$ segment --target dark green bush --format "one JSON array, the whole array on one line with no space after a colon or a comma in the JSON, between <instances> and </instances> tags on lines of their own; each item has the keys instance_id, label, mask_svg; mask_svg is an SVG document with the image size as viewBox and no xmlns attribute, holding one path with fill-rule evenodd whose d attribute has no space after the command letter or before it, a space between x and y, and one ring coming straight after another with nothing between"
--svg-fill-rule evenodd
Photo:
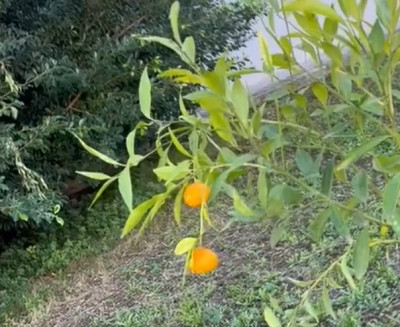
<instances>
[{"instance_id":1,"label":"dark green bush","mask_svg":"<svg viewBox=\"0 0 400 327\"><path fill-rule=\"evenodd\" d=\"M103 152L118 158L125 134L135 125L139 118L137 90L140 73L145 65L149 66L149 73L154 78L163 69L176 66L177 62L174 54L162 47L142 43L132 35L139 34L169 36L170 31L168 11L172 1L76 0L7 0L0 5L0 59L2 78L8 77L0 87L1 106L0 111L0 231L30 224L51 221L57 218L55 206L65 204L65 198L60 191L65 185L66 180L75 178L75 170L98 170L103 168L80 149L68 131L73 131L91 141L91 145ZM240 5L221 6L221 1L205 0L188 0L181 3L182 36L195 34L198 47L198 55L203 65L208 67L218 53L236 49L243 45L249 35L249 26L256 13L250 6ZM154 107L159 117L165 119L177 115L175 100L177 92L167 81L154 82ZM144 144L151 141L147 139L139 143Z\"/></svg>"}]
</instances>

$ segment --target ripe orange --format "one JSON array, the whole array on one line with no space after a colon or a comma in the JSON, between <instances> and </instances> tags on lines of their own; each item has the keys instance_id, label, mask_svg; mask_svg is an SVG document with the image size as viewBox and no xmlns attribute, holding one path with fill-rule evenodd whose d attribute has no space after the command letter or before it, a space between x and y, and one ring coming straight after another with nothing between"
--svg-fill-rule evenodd
<instances>
[{"instance_id":1,"label":"ripe orange","mask_svg":"<svg viewBox=\"0 0 400 327\"><path fill-rule=\"evenodd\" d=\"M195 182L193 183L188 185L185 189L183 195L183 200L186 205L192 208L196 208L201 207L202 203L207 201L209 197L211 191L209 187L206 185L200 182Z\"/></svg>"},{"instance_id":2,"label":"ripe orange","mask_svg":"<svg viewBox=\"0 0 400 327\"><path fill-rule=\"evenodd\" d=\"M216 269L219 263L218 257L216 253L206 248L202 247L196 247L193 251L191 260L189 266L189 270L194 274L206 274L211 272Z\"/></svg>"}]
</instances>

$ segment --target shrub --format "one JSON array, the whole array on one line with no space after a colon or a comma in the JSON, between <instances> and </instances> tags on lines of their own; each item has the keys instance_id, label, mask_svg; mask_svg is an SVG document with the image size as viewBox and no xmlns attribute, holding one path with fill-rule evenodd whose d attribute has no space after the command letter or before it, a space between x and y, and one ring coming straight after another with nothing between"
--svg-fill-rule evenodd
<instances>
[{"instance_id":1,"label":"shrub","mask_svg":"<svg viewBox=\"0 0 400 327\"><path fill-rule=\"evenodd\" d=\"M10 216L18 226L26 225L20 219L40 223L57 218L53 211L66 202L61 190L68 179L74 178L74 169L92 167L101 170L105 168L93 161L90 156L83 156L76 143L71 142L70 130L90 139L93 145L111 155L118 157L125 156L119 149L124 140L123 135L141 119L136 90L144 66L148 66L149 76L155 76L162 69L177 65L179 61L162 47L151 44L143 44L131 34L153 33L161 35L165 34L169 23L165 8L170 3L160 0L151 2L74 0L41 1L37 0L26 2L7 0L0 5L1 33L0 62L6 82L1 85L0 132L0 210L1 226L16 227ZM202 0L198 1L186 1L182 8L184 14L181 19L186 33L199 32L199 61L203 67L208 67L215 57L222 52L237 49L246 41L250 31L248 27L256 13L251 7L240 5L221 6L221 1ZM176 117L178 112L172 104L175 98L172 84L158 79L153 85L153 101L157 108L156 118L166 120ZM142 144L149 144L152 137L149 132L147 140L144 136ZM14 163L17 157L21 165Z\"/></svg>"}]
</instances>

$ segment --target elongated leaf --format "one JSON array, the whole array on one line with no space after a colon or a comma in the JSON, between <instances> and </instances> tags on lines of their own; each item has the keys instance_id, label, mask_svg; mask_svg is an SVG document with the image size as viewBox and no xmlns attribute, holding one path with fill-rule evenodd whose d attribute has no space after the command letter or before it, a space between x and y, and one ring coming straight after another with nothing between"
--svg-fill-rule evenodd
<instances>
[{"instance_id":1,"label":"elongated leaf","mask_svg":"<svg viewBox=\"0 0 400 327\"><path fill-rule=\"evenodd\" d=\"M195 247L197 242L197 238L188 237L181 240L176 246L175 251L174 250L175 255L182 255L190 251Z\"/></svg>"},{"instance_id":2,"label":"elongated leaf","mask_svg":"<svg viewBox=\"0 0 400 327\"><path fill-rule=\"evenodd\" d=\"M179 152L184 155L190 158L192 157L188 151L184 148L175 135L171 129L169 127L169 134L174 145Z\"/></svg>"},{"instance_id":3,"label":"elongated leaf","mask_svg":"<svg viewBox=\"0 0 400 327\"><path fill-rule=\"evenodd\" d=\"M334 162L334 161L332 158L327 164L323 172L321 186L321 193L329 197L331 192L333 180Z\"/></svg>"},{"instance_id":4,"label":"elongated leaf","mask_svg":"<svg viewBox=\"0 0 400 327\"><path fill-rule=\"evenodd\" d=\"M379 53L383 52L384 47L385 37L384 32L378 20L377 19L369 35L369 42L372 49L375 54L379 54ZM387 0L382 0L385 1Z\"/></svg>"},{"instance_id":5,"label":"elongated leaf","mask_svg":"<svg viewBox=\"0 0 400 327\"><path fill-rule=\"evenodd\" d=\"M283 6L282 11L289 12L303 12L312 14L321 15L329 18L335 21L342 21L342 18L338 15L336 13L331 7L317 0L295 0L287 3Z\"/></svg>"},{"instance_id":6,"label":"elongated leaf","mask_svg":"<svg viewBox=\"0 0 400 327\"><path fill-rule=\"evenodd\" d=\"M309 226L309 230L310 236L313 241L317 243L321 240L324 230L326 224L328 220L331 213L331 211L328 207L328 209L323 210L317 215L315 217Z\"/></svg>"},{"instance_id":7,"label":"elongated leaf","mask_svg":"<svg viewBox=\"0 0 400 327\"><path fill-rule=\"evenodd\" d=\"M324 308L327 314L329 315L334 319L336 319L336 316L333 310L332 303L329 294L329 292L325 284L324 284L322 292L322 300Z\"/></svg>"},{"instance_id":8,"label":"elongated leaf","mask_svg":"<svg viewBox=\"0 0 400 327\"><path fill-rule=\"evenodd\" d=\"M186 186L185 184L178 192L175 198L174 205L174 210L173 208L174 213L174 217L175 221L179 227L181 224L181 215L182 199L183 193Z\"/></svg>"},{"instance_id":9,"label":"elongated leaf","mask_svg":"<svg viewBox=\"0 0 400 327\"><path fill-rule=\"evenodd\" d=\"M304 308L309 315L317 322L319 322L318 315L315 309L311 303L307 298L304 302Z\"/></svg>"},{"instance_id":10,"label":"elongated leaf","mask_svg":"<svg viewBox=\"0 0 400 327\"><path fill-rule=\"evenodd\" d=\"M90 154L109 164L116 166L125 166L123 165L111 158L103 154L89 146L81 139L74 133L72 133L78 140L84 149Z\"/></svg>"},{"instance_id":11,"label":"elongated leaf","mask_svg":"<svg viewBox=\"0 0 400 327\"><path fill-rule=\"evenodd\" d=\"M340 263L340 267L342 272L348 283L351 289L352 288L354 290L357 288L353 278L347 265L347 258L343 258Z\"/></svg>"},{"instance_id":12,"label":"elongated leaf","mask_svg":"<svg viewBox=\"0 0 400 327\"><path fill-rule=\"evenodd\" d=\"M369 233L368 228L364 228L360 233L357 238L354 247L353 260L353 264L355 276L359 281L364 276L367 271L369 263L369 254L370 250L369 245Z\"/></svg>"},{"instance_id":13,"label":"elongated leaf","mask_svg":"<svg viewBox=\"0 0 400 327\"><path fill-rule=\"evenodd\" d=\"M180 48L177 43L170 39L156 36L149 36L145 37L140 37L141 40L151 42L158 43L172 50L181 57L181 59L190 65L191 63L187 61Z\"/></svg>"},{"instance_id":14,"label":"elongated leaf","mask_svg":"<svg viewBox=\"0 0 400 327\"><path fill-rule=\"evenodd\" d=\"M391 179L386 185L383 192L383 213L385 217L389 219L393 219L400 194L400 173L395 175L391 178Z\"/></svg>"},{"instance_id":15,"label":"elongated leaf","mask_svg":"<svg viewBox=\"0 0 400 327\"><path fill-rule=\"evenodd\" d=\"M182 46L182 49L187 58L188 62L191 62L193 66L194 63L195 65L196 59L196 50L194 38L190 36L191 37L186 37Z\"/></svg>"},{"instance_id":16,"label":"elongated leaf","mask_svg":"<svg viewBox=\"0 0 400 327\"><path fill-rule=\"evenodd\" d=\"M298 149L296 152L295 157L295 161L298 167L302 173L305 177L310 178L315 177L319 175L319 166L313 159L309 153L302 149Z\"/></svg>"},{"instance_id":17,"label":"elongated leaf","mask_svg":"<svg viewBox=\"0 0 400 327\"><path fill-rule=\"evenodd\" d=\"M328 42L331 42L332 38L337 34L338 28L338 22L327 17L324 21L323 30L324 34L325 32L325 37Z\"/></svg>"},{"instance_id":18,"label":"elongated leaf","mask_svg":"<svg viewBox=\"0 0 400 327\"><path fill-rule=\"evenodd\" d=\"M118 185L119 191L125 203L129 210L133 209L132 208L132 187L130 171L129 165L122 170L118 177Z\"/></svg>"},{"instance_id":19,"label":"elongated leaf","mask_svg":"<svg viewBox=\"0 0 400 327\"><path fill-rule=\"evenodd\" d=\"M133 129L128 135L126 139L126 148L128 153L130 157L133 157L134 155L135 139L136 133L136 129Z\"/></svg>"},{"instance_id":20,"label":"elongated leaf","mask_svg":"<svg viewBox=\"0 0 400 327\"><path fill-rule=\"evenodd\" d=\"M143 115L147 118L151 119L151 84L148 76L147 67L146 67L142 73L139 86L139 99L141 111Z\"/></svg>"},{"instance_id":21,"label":"elongated leaf","mask_svg":"<svg viewBox=\"0 0 400 327\"><path fill-rule=\"evenodd\" d=\"M212 126L219 137L223 140L228 142L232 144L235 143L235 140L232 133L231 127L227 118L228 117L225 117L223 113L213 113L212 115L211 113L210 121Z\"/></svg>"},{"instance_id":22,"label":"elongated leaf","mask_svg":"<svg viewBox=\"0 0 400 327\"><path fill-rule=\"evenodd\" d=\"M366 142L359 147L350 152L347 156L336 168L336 170L343 170L345 169L351 164L370 151L389 137L390 136L384 135L386 136L379 136L374 138L369 141Z\"/></svg>"},{"instance_id":23,"label":"elongated leaf","mask_svg":"<svg viewBox=\"0 0 400 327\"><path fill-rule=\"evenodd\" d=\"M237 212L246 217L251 217L254 215L253 211L249 208L240 195L236 192L235 193L234 191L233 196L234 207Z\"/></svg>"},{"instance_id":24,"label":"elongated leaf","mask_svg":"<svg viewBox=\"0 0 400 327\"><path fill-rule=\"evenodd\" d=\"M327 42L323 42L322 44L322 48L327 56L331 59L333 63L339 66L343 65L342 64L342 53L338 47L333 45L332 44Z\"/></svg>"},{"instance_id":25,"label":"elongated leaf","mask_svg":"<svg viewBox=\"0 0 400 327\"><path fill-rule=\"evenodd\" d=\"M267 306L264 309L263 315L265 320L269 327L282 327L282 326L279 320L272 310L272 309Z\"/></svg>"},{"instance_id":26,"label":"elongated leaf","mask_svg":"<svg viewBox=\"0 0 400 327\"><path fill-rule=\"evenodd\" d=\"M142 203L132 210L131 211L125 223L125 225L122 234L121 238L125 236L129 233L138 225L143 218L143 217L152 206L156 203L157 197L154 197Z\"/></svg>"},{"instance_id":27,"label":"elongated leaf","mask_svg":"<svg viewBox=\"0 0 400 327\"><path fill-rule=\"evenodd\" d=\"M270 53L268 44L266 40L260 32L258 32L257 35L259 45L259 49L261 53L261 58L263 63L264 69L266 72L270 72L274 69L273 68L272 58Z\"/></svg>"},{"instance_id":28,"label":"elongated leaf","mask_svg":"<svg viewBox=\"0 0 400 327\"><path fill-rule=\"evenodd\" d=\"M332 207L330 216L333 224L335 228L340 235L348 240L352 239L351 238L350 231L345 219L346 217L344 211L341 209L336 207Z\"/></svg>"},{"instance_id":29,"label":"elongated leaf","mask_svg":"<svg viewBox=\"0 0 400 327\"><path fill-rule=\"evenodd\" d=\"M165 180L167 184L172 181L181 179L187 176L190 172L190 161L182 161L177 165L173 165L157 168L153 170L157 177L161 179L161 180Z\"/></svg>"},{"instance_id":30,"label":"elongated leaf","mask_svg":"<svg viewBox=\"0 0 400 327\"><path fill-rule=\"evenodd\" d=\"M366 172L362 170L355 175L352 180L352 184L355 196L362 202L366 201L368 197L368 176Z\"/></svg>"},{"instance_id":31,"label":"elongated leaf","mask_svg":"<svg viewBox=\"0 0 400 327\"><path fill-rule=\"evenodd\" d=\"M80 171L76 171L76 173L92 179L97 180L107 180L111 178L112 177L108 175L103 173L94 172Z\"/></svg>"},{"instance_id":32,"label":"elongated leaf","mask_svg":"<svg viewBox=\"0 0 400 327\"><path fill-rule=\"evenodd\" d=\"M327 104L328 96L328 91L326 87L326 86L319 82L317 82L312 84L312 90L314 94L320 103L324 106L328 105Z\"/></svg>"},{"instance_id":33,"label":"elongated leaf","mask_svg":"<svg viewBox=\"0 0 400 327\"><path fill-rule=\"evenodd\" d=\"M89 207L90 210L93 206L104 192L116 179L117 181L118 176L114 176L105 182L97 192L91 203Z\"/></svg>"},{"instance_id":34,"label":"elongated leaf","mask_svg":"<svg viewBox=\"0 0 400 327\"><path fill-rule=\"evenodd\" d=\"M175 1L171 6L170 10L170 14L169 17L171 26L173 33L174 38L177 43L179 44L183 43L181 41L178 24L178 19L180 8L180 6L179 1Z\"/></svg>"},{"instance_id":35,"label":"elongated leaf","mask_svg":"<svg viewBox=\"0 0 400 327\"><path fill-rule=\"evenodd\" d=\"M260 169L259 172L257 183L257 190L258 198L260 202L261 206L264 210L267 208L268 204L268 184L267 175L265 171L266 170Z\"/></svg>"},{"instance_id":36,"label":"elongated leaf","mask_svg":"<svg viewBox=\"0 0 400 327\"><path fill-rule=\"evenodd\" d=\"M340 0L338 1L341 9L346 16L351 16L354 18L359 19L360 15L360 11L357 5L356 0Z\"/></svg>"},{"instance_id":37,"label":"elongated leaf","mask_svg":"<svg viewBox=\"0 0 400 327\"><path fill-rule=\"evenodd\" d=\"M243 126L247 126L248 122L249 109L249 105L248 92L239 79L236 79L233 85L232 92L232 99L235 110L235 112L238 118L243 125Z\"/></svg>"},{"instance_id":38,"label":"elongated leaf","mask_svg":"<svg viewBox=\"0 0 400 327\"><path fill-rule=\"evenodd\" d=\"M274 226L271 232L270 240L270 244L271 248L275 248L275 247L283 237L286 230L286 223L281 221L277 221Z\"/></svg>"}]
</instances>

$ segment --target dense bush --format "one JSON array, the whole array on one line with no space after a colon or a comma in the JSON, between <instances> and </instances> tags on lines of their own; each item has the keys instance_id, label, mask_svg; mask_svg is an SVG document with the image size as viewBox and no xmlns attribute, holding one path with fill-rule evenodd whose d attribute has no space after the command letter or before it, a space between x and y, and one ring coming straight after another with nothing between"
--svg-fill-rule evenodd
<instances>
[{"instance_id":1,"label":"dense bush","mask_svg":"<svg viewBox=\"0 0 400 327\"><path fill-rule=\"evenodd\" d=\"M164 35L169 32L168 9L171 1L78 0L59 0L55 1L33 0L29 1L7 0L0 5L0 53L1 77L6 81L1 84L0 131L0 230L13 227L16 221L21 227L24 223L60 220L56 215L63 200L60 190L68 179L73 179L73 170L96 166L101 169L89 156L83 156L68 130L73 131L86 138L90 136L91 143L109 155L119 157L124 154L118 151L125 132L131 129L139 119L137 89L140 73L145 65L149 67L149 73L154 79L154 103L157 118L169 119L178 113L172 104L177 94L168 82L156 79L160 69L178 65L178 60L162 47L140 42L133 34L149 34ZM242 45L249 35L249 25L256 14L252 7L241 5L221 5L221 1L201 0L188 0L183 3L181 23L184 27L183 35L196 31L198 48L198 59L202 66L208 67L215 56L222 52L236 49Z\"/></svg>"}]
</instances>

